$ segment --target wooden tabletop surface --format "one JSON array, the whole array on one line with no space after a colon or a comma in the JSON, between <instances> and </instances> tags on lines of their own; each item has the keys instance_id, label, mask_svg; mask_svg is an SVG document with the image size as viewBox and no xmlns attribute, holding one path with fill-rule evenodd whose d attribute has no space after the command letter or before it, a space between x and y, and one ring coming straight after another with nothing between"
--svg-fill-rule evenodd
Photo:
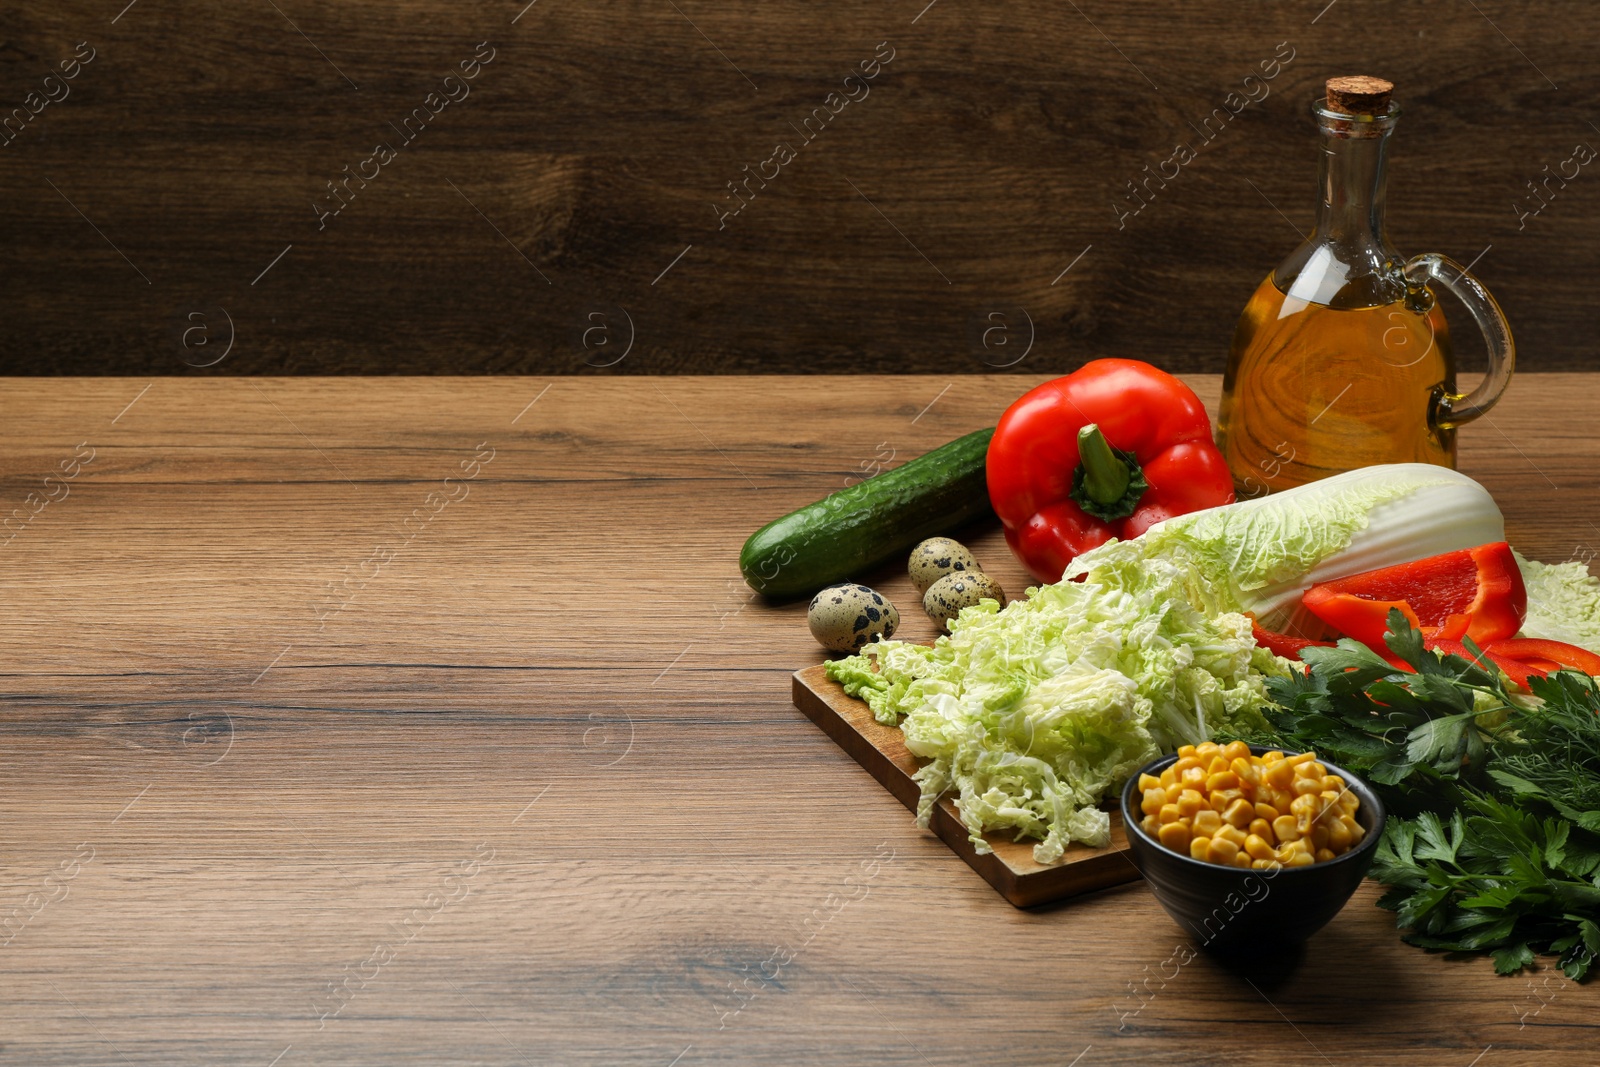
<instances>
[{"instance_id":1,"label":"wooden tabletop surface","mask_svg":"<svg viewBox=\"0 0 1600 1067\"><path fill-rule=\"evenodd\" d=\"M1596 995L1551 973L1498 979L1486 959L1450 960L1403 945L1370 883L1300 956L1232 968L1182 952L1188 941L1139 882L1058 907L1022 912L1007 904L789 703L790 672L820 660L798 606L753 600L734 563L743 538L766 519L992 421L1028 382L1015 378L12 379L0 391L0 487L11 515L0 557L0 1062L22 1064L300 1064L955 1065L1239 1064L1592 1065ZM1599 547L1595 377L1525 375L1485 423L1462 431L1462 468L1496 491L1514 545L1551 561ZM972 541L980 559L1014 596L1027 584L993 529ZM893 567L868 579L902 605L905 637L933 636ZM1194 380L1209 403L1218 381Z\"/></svg>"}]
</instances>

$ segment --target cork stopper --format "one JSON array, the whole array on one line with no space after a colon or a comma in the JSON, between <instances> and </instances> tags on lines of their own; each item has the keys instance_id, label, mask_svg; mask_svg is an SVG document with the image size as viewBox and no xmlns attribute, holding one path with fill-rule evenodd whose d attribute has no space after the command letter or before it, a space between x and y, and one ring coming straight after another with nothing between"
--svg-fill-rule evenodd
<instances>
[{"instance_id":1,"label":"cork stopper","mask_svg":"<svg viewBox=\"0 0 1600 1067\"><path fill-rule=\"evenodd\" d=\"M1379 115L1387 110L1394 83L1380 78L1368 76L1345 76L1331 78L1326 81L1326 103L1330 109L1351 114Z\"/></svg>"}]
</instances>

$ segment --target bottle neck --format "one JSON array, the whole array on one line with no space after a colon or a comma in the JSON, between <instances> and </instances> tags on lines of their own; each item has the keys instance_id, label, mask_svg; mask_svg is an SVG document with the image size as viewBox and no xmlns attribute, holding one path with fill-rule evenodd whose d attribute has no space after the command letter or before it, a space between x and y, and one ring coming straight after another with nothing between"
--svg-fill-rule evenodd
<instances>
[{"instance_id":1,"label":"bottle neck","mask_svg":"<svg viewBox=\"0 0 1600 1067\"><path fill-rule=\"evenodd\" d=\"M1320 200L1314 234L1278 266L1273 275L1274 284L1293 301L1344 309L1379 307L1395 302L1407 293L1400 267L1404 260L1389 242L1385 232L1385 186L1388 143L1400 111L1393 105L1382 115L1354 115L1331 110L1320 100L1314 110L1318 121L1321 156L1319 166Z\"/></svg>"},{"instance_id":2,"label":"bottle neck","mask_svg":"<svg viewBox=\"0 0 1600 1067\"><path fill-rule=\"evenodd\" d=\"M1381 247L1387 245L1384 214L1388 147L1397 116L1363 117L1364 121L1352 121L1352 117L1325 111L1319 113L1320 154L1319 181L1321 196L1316 225L1318 236L1336 242L1353 241Z\"/></svg>"}]
</instances>

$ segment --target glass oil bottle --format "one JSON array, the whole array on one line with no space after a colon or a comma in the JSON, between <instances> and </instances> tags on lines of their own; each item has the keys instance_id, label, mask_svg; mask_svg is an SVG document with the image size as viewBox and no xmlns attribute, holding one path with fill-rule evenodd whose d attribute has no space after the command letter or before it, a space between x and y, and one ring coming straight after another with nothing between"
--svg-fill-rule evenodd
<instances>
[{"instance_id":1,"label":"glass oil bottle","mask_svg":"<svg viewBox=\"0 0 1600 1067\"><path fill-rule=\"evenodd\" d=\"M1330 78L1326 97L1314 106L1321 148L1319 175L1321 198L1314 233L1259 285L1238 322L1230 351L1219 421L1219 441L1241 497L1257 496L1363 466L1396 461L1456 466L1455 428L1485 412L1497 400L1513 370L1514 348L1508 325L1495 301L1470 273L1437 253L1404 260L1388 241L1384 223L1386 165L1389 142L1399 116L1390 83L1373 77ZM1429 283L1436 283L1459 297L1485 335L1490 371L1470 397L1457 394L1450 333Z\"/></svg>"}]
</instances>

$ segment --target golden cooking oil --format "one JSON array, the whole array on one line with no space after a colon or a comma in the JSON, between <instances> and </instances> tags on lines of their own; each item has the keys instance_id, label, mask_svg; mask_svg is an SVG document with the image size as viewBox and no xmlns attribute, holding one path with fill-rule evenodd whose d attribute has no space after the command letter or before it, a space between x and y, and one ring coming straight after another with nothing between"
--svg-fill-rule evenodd
<instances>
[{"instance_id":1,"label":"golden cooking oil","mask_svg":"<svg viewBox=\"0 0 1600 1067\"><path fill-rule=\"evenodd\" d=\"M1396 461L1455 466L1455 430L1433 423L1439 398L1455 393L1454 363L1447 326L1438 304L1416 311L1404 299L1372 307L1339 308L1289 297L1267 276L1248 303L1234 333L1224 385L1218 438L1241 498L1288 488L1362 466Z\"/></svg>"}]
</instances>

